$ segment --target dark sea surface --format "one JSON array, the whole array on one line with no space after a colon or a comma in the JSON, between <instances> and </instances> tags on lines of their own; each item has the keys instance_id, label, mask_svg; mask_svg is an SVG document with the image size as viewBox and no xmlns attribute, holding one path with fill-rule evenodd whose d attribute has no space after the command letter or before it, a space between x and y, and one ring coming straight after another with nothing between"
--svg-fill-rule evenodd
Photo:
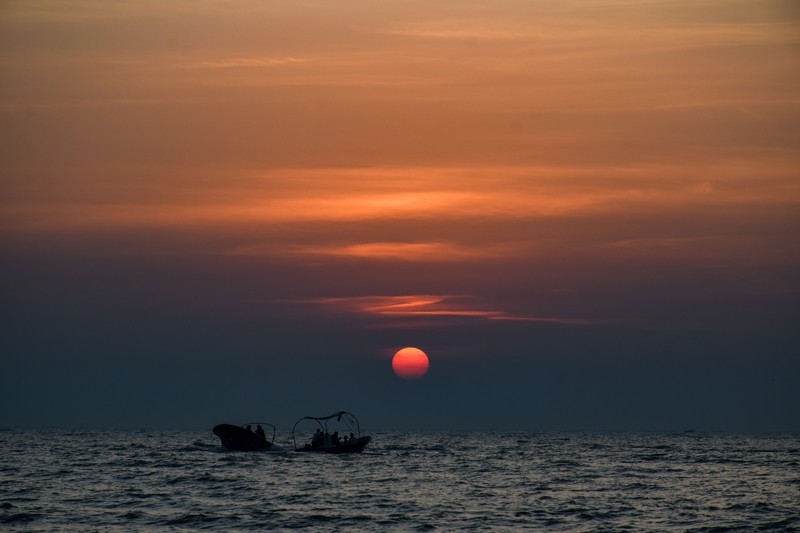
<instances>
[{"instance_id":1,"label":"dark sea surface","mask_svg":"<svg viewBox=\"0 0 800 533\"><path fill-rule=\"evenodd\" d=\"M0 531L275 530L303 528L334 531L517 530L564 531L795 531L800 529L800 437L686 433L675 434L376 433L364 454L339 456L282 451L227 452L211 432L145 431L11 431L0 431ZM277 443L290 448L290 437L278 435Z\"/></svg>"}]
</instances>

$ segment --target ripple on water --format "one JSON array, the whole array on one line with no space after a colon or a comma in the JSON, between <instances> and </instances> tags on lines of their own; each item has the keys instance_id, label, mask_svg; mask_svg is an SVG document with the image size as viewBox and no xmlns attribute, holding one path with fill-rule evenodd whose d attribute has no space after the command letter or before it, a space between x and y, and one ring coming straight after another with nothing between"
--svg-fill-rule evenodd
<instances>
[{"instance_id":1,"label":"ripple on water","mask_svg":"<svg viewBox=\"0 0 800 533\"><path fill-rule=\"evenodd\" d=\"M380 433L363 455L337 457L288 453L227 453L210 432L68 432L64 433L3 432L0 472L4 485L0 503L0 529L12 531L93 530L165 527L177 529L244 529L323 528L373 531L445 529L670 530L710 530L714 528L791 530L798 527L800 441L797 436L481 434Z\"/></svg>"}]
</instances>

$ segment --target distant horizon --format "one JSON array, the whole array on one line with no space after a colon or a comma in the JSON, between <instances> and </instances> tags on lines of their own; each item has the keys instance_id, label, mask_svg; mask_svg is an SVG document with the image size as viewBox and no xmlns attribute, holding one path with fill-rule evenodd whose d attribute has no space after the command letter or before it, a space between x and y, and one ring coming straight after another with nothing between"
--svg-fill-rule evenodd
<instances>
[{"instance_id":1,"label":"distant horizon","mask_svg":"<svg viewBox=\"0 0 800 533\"><path fill-rule=\"evenodd\" d=\"M782 431L712 430L689 429L683 430L588 430L572 429L554 430L488 429L391 429L383 428L372 431L362 431L363 435L373 435L400 433L436 434L478 434L482 433L518 435L657 435L681 436L702 435L757 436L782 436L795 437L800 436L800 431ZM152 432L201 433L209 433L209 443L216 443L219 439L212 433L211 428L179 428L155 427L149 428L121 427L25 427L0 427L0 432L27 431L45 433L49 431L70 432L119 432L142 433ZM281 439L281 431L279 427L274 444L279 445L288 439ZM371 447L379 446L386 443L379 440L372 442ZM291 431L286 431L283 436L291 440Z\"/></svg>"}]
</instances>

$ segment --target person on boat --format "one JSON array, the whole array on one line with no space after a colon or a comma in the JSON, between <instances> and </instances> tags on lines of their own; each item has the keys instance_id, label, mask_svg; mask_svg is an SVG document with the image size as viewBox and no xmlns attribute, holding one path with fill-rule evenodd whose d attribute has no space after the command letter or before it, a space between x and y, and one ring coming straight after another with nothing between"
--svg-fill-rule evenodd
<instances>
[{"instance_id":1,"label":"person on boat","mask_svg":"<svg viewBox=\"0 0 800 533\"><path fill-rule=\"evenodd\" d=\"M260 424L258 424L256 429L254 433L263 439L266 440L266 435L264 430Z\"/></svg>"},{"instance_id":2,"label":"person on boat","mask_svg":"<svg viewBox=\"0 0 800 533\"><path fill-rule=\"evenodd\" d=\"M312 438L311 445L312 448L318 448L318 447L322 446L323 441L323 437L322 432L318 428Z\"/></svg>"},{"instance_id":3,"label":"person on boat","mask_svg":"<svg viewBox=\"0 0 800 533\"><path fill-rule=\"evenodd\" d=\"M246 425L245 429L250 432L253 432L251 425Z\"/></svg>"},{"instance_id":4,"label":"person on boat","mask_svg":"<svg viewBox=\"0 0 800 533\"><path fill-rule=\"evenodd\" d=\"M334 446L338 446L341 444L340 439L338 432L334 432L332 436L332 443Z\"/></svg>"},{"instance_id":5,"label":"person on boat","mask_svg":"<svg viewBox=\"0 0 800 533\"><path fill-rule=\"evenodd\" d=\"M350 436L349 434L350 440L352 440L356 437L355 436L353 432L350 432Z\"/></svg>"}]
</instances>

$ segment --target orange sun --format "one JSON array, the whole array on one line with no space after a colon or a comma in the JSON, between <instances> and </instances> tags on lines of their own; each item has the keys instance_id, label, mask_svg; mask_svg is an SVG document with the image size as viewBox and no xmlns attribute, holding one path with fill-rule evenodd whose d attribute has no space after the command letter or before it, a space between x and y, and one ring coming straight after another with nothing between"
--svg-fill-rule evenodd
<instances>
[{"instance_id":1,"label":"orange sun","mask_svg":"<svg viewBox=\"0 0 800 533\"><path fill-rule=\"evenodd\" d=\"M394 356L392 360L392 368L396 375L405 379L418 379L425 375L429 367L429 361L428 357L422 350L412 347L407 347L398 351Z\"/></svg>"}]
</instances>

